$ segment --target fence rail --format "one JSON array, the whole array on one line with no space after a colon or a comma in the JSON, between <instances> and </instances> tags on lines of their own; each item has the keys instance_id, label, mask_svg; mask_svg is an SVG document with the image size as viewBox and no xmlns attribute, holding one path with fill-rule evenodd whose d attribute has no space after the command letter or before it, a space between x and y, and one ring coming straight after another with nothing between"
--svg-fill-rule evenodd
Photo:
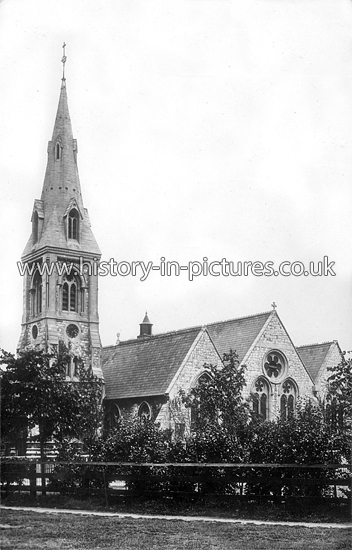
<instances>
[{"instance_id":1,"label":"fence rail","mask_svg":"<svg viewBox=\"0 0 352 550\"><path fill-rule=\"evenodd\" d=\"M43 461L31 459L16 459L12 457L3 457L1 467L2 471L1 488L7 493L17 491L29 492L33 497L37 494L57 493L81 496L94 495L103 495L107 501L114 497L141 497L169 499L208 500L231 500L287 502L293 499L298 501L309 499L316 501L343 503L351 503L351 466L338 464L324 465L265 464L191 463L161 463L95 462L86 461L74 462Z\"/></svg>"}]
</instances>

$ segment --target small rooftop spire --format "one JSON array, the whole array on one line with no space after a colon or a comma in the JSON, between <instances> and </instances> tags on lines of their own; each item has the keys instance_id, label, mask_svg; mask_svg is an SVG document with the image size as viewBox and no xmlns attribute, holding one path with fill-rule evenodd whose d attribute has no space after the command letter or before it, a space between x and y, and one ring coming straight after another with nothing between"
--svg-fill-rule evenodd
<instances>
[{"instance_id":1,"label":"small rooftop spire","mask_svg":"<svg viewBox=\"0 0 352 550\"><path fill-rule=\"evenodd\" d=\"M67 60L67 58L65 54L66 43L64 42L62 47L63 49L63 56L61 60L61 61L63 64L63 70L62 83L62 87L65 87L66 78L65 77L65 64Z\"/></svg>"},{"instance_id":2,"label":"small rooftop spire","mask_svg":"<svg viewBox=\"0 0 352 550\"><path fill-rule=\"evenodd\" d=\"M153 324L149 320L147 312L146 312L142 323L140 323L140 333L138 337L139 338L143 337L147 337L152 336L152 328Z\"/></svg>"},{"instance_id":3,"label":"small rooftop spire","mask_svg":"<svg viewBox=\"0 0 352 550\"><path fill-rule=\"evenodd\" d=\"M148 317L147 311L146 310L145 316L143 320L143 324L151 324L150 321Z\"/></svg>"}]
</instances>

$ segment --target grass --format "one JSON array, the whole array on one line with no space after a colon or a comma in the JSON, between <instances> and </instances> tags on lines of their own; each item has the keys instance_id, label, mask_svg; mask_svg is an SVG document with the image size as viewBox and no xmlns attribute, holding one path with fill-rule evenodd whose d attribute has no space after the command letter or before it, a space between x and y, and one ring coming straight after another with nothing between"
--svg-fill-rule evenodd
<instances>
[{"instance_id":1,"label":"grass","mask_svg":"<svg viewBox=\"0 0 352 550\"><path fill-rule=\"evenodd\" d=\"M342 529L312 528L281 526L266 526L223 524L169 520L129 519L77 516L66 514L39 514L34 512L2 510L2 523L10 526L1 530L2 538L0 546L2 550L119 550L158 550L162 549L173 550L205 550L209 549L228 550L307 550L346 550L350 548L352 530Z\"/></svg>"}]
</instances>

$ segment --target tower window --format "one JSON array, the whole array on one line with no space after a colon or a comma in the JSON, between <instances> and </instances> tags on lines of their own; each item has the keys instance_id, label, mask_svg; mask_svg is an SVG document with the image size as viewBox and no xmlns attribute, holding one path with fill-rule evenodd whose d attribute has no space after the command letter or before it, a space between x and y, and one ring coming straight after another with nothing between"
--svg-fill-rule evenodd
<instances>
[{"instance_id":1,"label":"tower window","mask_svg":"<svg viewBox=\"0 0 352 550\"><path fill-rule=\"evenodd\" d=\"M42 278L38 271L37 271L35 275L33 280L32 293L32 311L33 315L41 314L42 310Z\"/></svg>"},{"instance_id":2,"label":"tower window","mask_svg":"<svg viewBox=\"0 0 352 550\"><path fill-rule=\"evenodd\" d=\"M78 298L79 280L74 274L70 274L65 276L62 288L62 311L78 312Z\"/></svg>"},{"instance_id":3,"label":"tower window","mask_svg":"<svg viewBox=\"0 0 352 550\"><path fill-rule=\"evenodd\" d=\"M61 148L60 143L57 143L56 146L56 160L59 160L60 158Z\"/></svg>"},{"instance_id":4,"label":"tower window","mask_svg":"<svg viewBox=\"0 0 352 550\"><path fill-rule=\"evenodd\" d=\"M77 288L75 283L71 283L73 284L70 287L70 311L76 311L77 309Z\"/></svg>"},{"instance_id":5,"label":"tower window","mask_svg":"<svg viewBox=\"0 0 352 550\"><path fill-rule=\"evenodd\" d=\"M68 301L69 303L68 295L68 284L66 283L65 282L63 286L62 297L62 309L66 311L68 311Z\"/></svg>"},{"instance_id":6,"label":"tower window","mask_svg":"<svg viewBox=\"0 0 352 550\"><path fill-rule=\"evenodd\" d=\"M79 230L79 216L78 212L75 208L70 211L68 218L68 238L78 240Z\"/></svg>"},{"instance_id":7,"label":"tower window","mask_svg":"<svg viewBox=\"0 0 352 550\"><path fill-rule=\"evenodd\" d=\"M37 338L38 334L38 329L37 325L34 325L32 328L32 336L34 340Z\"/></svg>"},{"instance_id":8,"label":"tower window","mask_svg":"<svg viewBox=\"0 0 352 550\"><path fill-rule=\"evenodd\" d=\"M66 367L66 377L72 380L75 378L78 378L78 374L79 374L78 370L79 360L77 356L71 356L67 362Z\"/></svg>"},{"instance_id":9,"label":"tower window","mask_svg":"<svg viewBox=\"0 0 352 550\"><path fill-rule=\"evenodd\" d=\"M74 356L72 360L72 374L73 378L78 378L79 371L78 367L79 363L78 357Z\"/></svg>"}]
</instances>

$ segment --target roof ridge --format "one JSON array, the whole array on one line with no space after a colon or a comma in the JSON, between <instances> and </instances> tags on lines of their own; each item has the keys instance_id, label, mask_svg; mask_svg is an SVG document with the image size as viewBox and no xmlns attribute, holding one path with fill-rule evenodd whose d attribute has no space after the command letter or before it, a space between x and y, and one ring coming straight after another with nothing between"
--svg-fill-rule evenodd
<instances>
[{"instance_id":1,"label":"roof ridge","mask_svg":"<svg viewBox=\"0 0 352 550\"><path fill-rule=\"evenodd\" d=\"M305 347L321 346L323 345L337 343L337 340L334 340L330 341L326 341L319 343L308 344L296 346L296 350L297 349Z\"/></svg>"},{"instance_id":2,"label":"roof ridge","mask_svg":"<svg viewBox=\"0 0 352 550\"><path fill-rule=\"evenodd\" d=\"M244 319L248 319L265 315L271 314L273 310L268 311L235 318L209 323L201 324L188 327L181 329L170 331L154 334L146 338L137 338L125 340L121 340L118 344L114 344L106 346L102 346L103 349L116 347L119 346L134 342L143 342L156 339L157 338L169 336L169 335L190 332L194 330L201 330L202 327L206 327L211 326L222 323L229 323L235 321L239 321Z\"/></svg>"},{"instance_id":3,"label":"roof ridge","mask_svg":"<svg viewBox=\"0 0 352 550\"><path fill-rule=\"evenodd\" d=\"M253 314L241 317L233 318L221 321L218 321L210 323L207 323L203 326L209 326L221 323L225 323L247 319L255 317L257 317L268 314L271 314L273 310L269 310L271 311L260 312L262 313Z\"/></svg>"},{"instance_id":4,"label":"roof ridge","mask_svg":"<svg viewBox=\"0 0 352 550\"><path fill-rule=\"evenodd\" d=\"M119 347L127 344L138 343L138 344L156 340L156 339L160 339L169 336L185 333L189 333L193 331L198 331L203 327L199 326L194 327L161 333L142 338L135 337L134 339L122 340L117 344L114 344L106 346L102 346L103 349Z\"/></svg>"},{"instance_id":5,"label":"roof ridge","mask_svg":"<svg viewBox=\"0 0 352 550\"><path fill-rule=\"evenodd\" d=\"M189 331L197 329L199 329L199 330L203 327L208 328L206 327L222 323L227 323L235 321L237 321L249 318L258 317L262 315L264 315L272 313L272 310L268 311L255 314L253 314L241 317L233 318L220 321L217 321L209 323L205 323L188 327L184 329L180 329L176 331L172 331L161 333L159 333L155 335L153 335L153 337L158 336L169 334L173 332L178 332Z\"/></svg>"}]
</instances>

